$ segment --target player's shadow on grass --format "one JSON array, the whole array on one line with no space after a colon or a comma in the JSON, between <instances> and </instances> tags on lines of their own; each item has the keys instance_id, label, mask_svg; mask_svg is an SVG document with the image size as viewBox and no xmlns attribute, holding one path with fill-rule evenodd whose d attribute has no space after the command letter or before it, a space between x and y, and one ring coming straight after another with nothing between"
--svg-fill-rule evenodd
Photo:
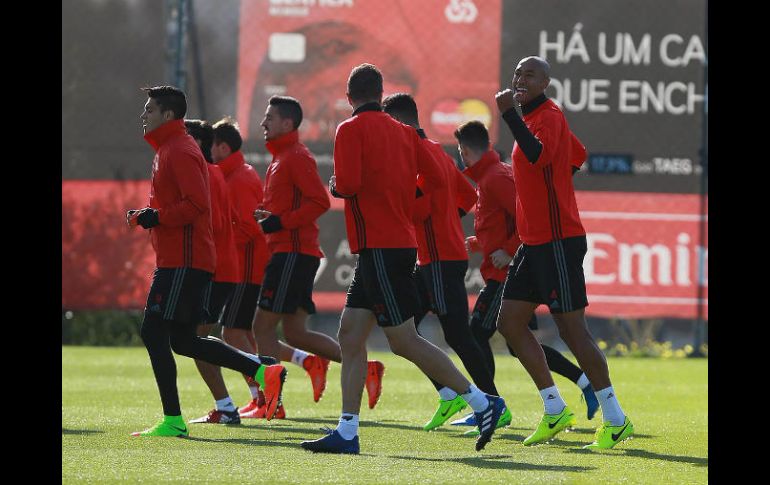
<instances>
[{"instance_id":1,"label":"player's shadow on grass","mask_svg":"<svg viewBox=\"0 0 770 485\"><path fill-rule=\"evenodd\" d=\"M584 472L594 470L596 467L576 466L544 465L502 460L512 458L512 455L491 455L475 457L455 458L433 458L402 456L388 456L389 458L413 461L445 462L460 463L470 466L479 468L509 470L534 471L573 472Z\"/></svg>"},{"instance_id":2,"label":"player's shadow on grass","mask_svg":"<svg viewBox=\"0 0 770 485\"><path fill-rule=\"evenodd\" d=\"M612 451L624 453L626 456L683 463L687 463L701 467L708 467L708 458L674 455L661 454L639 449L616 448ZM589 450L578 449L568 450L573 453L584 454L595 454L596 452Z\"/></svg>"},{"instance_id":3,"label":"player's shadow on grass","mask_svg":"<svg viewBox=\"0 0 770 485\"><path fill-rule=\"evenodd\" d=\"M88 430L70 429L62 428L62 434L65 435L87 435L100 433L104 433L104 431L98 430Z\"/></svg>"},{"instance_id":4,"label":"player's shadow on grass","mask_svg":"<svg viewBox=\"0 0 770 485\"><path fill-rule=\"evenodd\" d=\"M215 443L224 443L254 446L283 447L294 449L298 448L297 444L283 441L276 441L275 439L263 440L258 439L232 438L205 438L189 436L181 439L192 441Z\"/></svg>"},{"instance_id":5,"label":"player's shadow on grass","mask_svg":"<svg viewBox=\"0 0 770 485\"><path fill-rule=\"evenodd\" d=\"M398 429L405 430L422 430L421 426L416 424L413 425L395 424L399 421L391 420L381 420L377 421L367 421L360 424L361 428L377 427ZM329 419L311 418L298 418L293 421L300 423L314 423L326 425L335 428L339 421L338 418Z\"/></svg>"}]
</instances>

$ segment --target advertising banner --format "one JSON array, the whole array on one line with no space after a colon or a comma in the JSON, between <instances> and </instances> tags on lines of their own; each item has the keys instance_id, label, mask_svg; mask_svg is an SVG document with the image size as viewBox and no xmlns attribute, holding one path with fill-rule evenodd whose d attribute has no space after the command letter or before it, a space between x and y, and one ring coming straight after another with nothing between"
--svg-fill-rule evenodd
<instances>
[{"instance_id":1,"label":"advertising banner","mask_svg":"<svg viewBox=\"0 0 770 485\"><path fill-rule=\"evenodd\" d=\"M697 196L685 194L613 193L577 192L577 201L587 234L588 250L584 263L589 302L588 315L607 317L667 317L695 318L699 269L703 268L700 278L705 290L703 305L707 311L708 251L697 244L698 210ZM69 309L105 308L143 308L155 263L148 232L139 228L129 229L125 223L125 209L145 206L149 191L149 182L82 181L65 181L63 185L62 266L62 307ZM342 204L332 198L332 209L319 218L320 244L326 256L322 261L316 277L314 299L321 312L340 312L344 304L345 293L352 277L357 257L350 253L346 237ZM466 279L471 304L484 284L479 271L480 257L472 255ZM472 234L473 215L469 214L463 221L466 235Z\"/></svg>"},{"instance_id":2,"label":"advertising banner","mask_svg":"<svg viewBox=\"0 0 770 485\"><path fill-rule=\"evenodd\" d=\"M480 119L488 125L496 138L497 120L494 96L499 82L499 71L502 1L497 0L244 0L241 5L238 66L237 118L245 139L262 137L261 123L270 96L276 94L293 96L302 103L304 120L300 129L302 139L317 153L330 153L337 124L350 116L352 110L346 99L346 82L352 68L364 62L375 64L383 74L385 95L406 91L414 96L421 113L421 123L431 137L443 144L456 144L452 134L456 126L467 120Z\"/></svg>"}]
</instances>

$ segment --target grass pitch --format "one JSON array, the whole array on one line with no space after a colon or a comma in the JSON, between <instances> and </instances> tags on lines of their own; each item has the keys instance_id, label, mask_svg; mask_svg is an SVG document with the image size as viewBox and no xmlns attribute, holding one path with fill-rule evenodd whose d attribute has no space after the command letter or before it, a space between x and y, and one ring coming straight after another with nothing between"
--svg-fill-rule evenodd
<instances>
[{"instance_id":1,"label":"grass pitch","mask_svg":"<svg viewBox=\"0 0 770 485\"><path fill-rule=\"evenodd\" d=\"M370 352L370 357L383 361L386 367L382 397L374 410L368 410L364 391L360 433L361 456L313 454L300 449L299 441L321 437L320 426L336 427L340 409L339 364L331 364L326 392L319 403L313 403L310 382L303 370L291 363L284 393L287 420L245 420L241 426L190 424L190 438L134 439L129 433L150 427L162 414L156 385L145 348L62 347L62 482L161 482L165 481L224 483L469 483L708 483L708 362L704 359L609 359L611 376L623 407L635 425L636 437L600 454L580 449L591 441L602 414L587 422L579 388L561 376L554 377L560 391L579 419L575 431L560 434L549 444L526 448L520 443L535 427L541 417L542 403L535 387L519 362L508 355L496 355L496 383L513 414L511 426L497 431L483 452L474 452L474 438L461 436L465 428L446 425L428 434L420 429L436 409L437 394L426 378L410 363L390 353ZM178 384L184 419L189 420L206 414L214 403L192 360L177 355ZM243 405L251 398L241 376L226 369L223 374L236 405Z\"/></svg>"}]
</instances>

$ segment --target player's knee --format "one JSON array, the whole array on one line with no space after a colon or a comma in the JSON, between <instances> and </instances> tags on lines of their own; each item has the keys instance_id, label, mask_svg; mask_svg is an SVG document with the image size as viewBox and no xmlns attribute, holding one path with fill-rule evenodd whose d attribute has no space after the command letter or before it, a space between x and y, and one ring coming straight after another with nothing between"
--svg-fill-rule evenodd
<instances>
[{"instance_id":1,"label":"player's knee","mask_svg":"<svg viewBox=\"0 0 770 485\"><path fill-rule=\"evenodd\" d=\"M458 332L451 331L449 332L445 332L445 341L456 353L460 354L464 349L470 345L469 338L473 338L473 336L469 334L467 335L463 335Z\"/></svg>"},{"instance_id":2,"label":"player's knee","mask_svg":"<svg viewBox=\"0 0 770 485\"><path fill-rule=\"evenodd\" d=\"M413 340L405 338L401 335L386 334L388 338L389 345L393 353L397 355L408 359L412 355L413 345Z\"/></svg>"},{"instance_id":3,"label":"player's knee","mask_svg":"<svg viewBox=\"0 0 770 485\"><path fill-rule=\"evenodd\" d=\"M152 314L147 314L146 312L140 330L140 335L146 347L148 347L162 343L164 337L163 324L162 320L159 316Z\"/></svg>"},{"instance_id":4,"label":"player's knee","mask_svg":"<svg viewBox=\"0 0 770 485\"><path fill-rule=\"evenodd\" d=\"M177 333L172 333L170 340L171 347L174 353L181 355L190 357L193 356L194 341L197 337L193 334L183 333L185 334Z\"/></svg>"}]
</instances>

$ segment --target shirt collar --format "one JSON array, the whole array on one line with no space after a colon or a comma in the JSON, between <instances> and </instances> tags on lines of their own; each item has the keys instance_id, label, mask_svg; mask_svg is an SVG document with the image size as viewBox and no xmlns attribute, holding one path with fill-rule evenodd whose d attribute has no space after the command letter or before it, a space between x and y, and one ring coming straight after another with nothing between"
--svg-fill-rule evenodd
<instances>
[{"instance_id":1,"label":"shirt collar","mask_svg":"<svg viewBox=\"0 0 770 485\"><path fill-rule=\"evenodd\" d=\"M183 119L181 119L168 121L157 128L145 134L144 138L153 148L156 151L170 139L186 133L186 130Z\"/></svg>"},{"instance_id":2,"label":"shirt collar","mask_svg":"<svg viewBox=\"0 0 770 485\"><path fill-rule=\"evenodd\" d=\"M284 134L274 139L270 140L266 142L266 147L274 157L280 152L289 147L299 142L298 130L291 130L293 131Z\"/></svg>"},{"instance_id":3,"label":"shirt collar","mask_svg":"<svg viewBox=\"0 0 770 485\"><path fill-rule=\"evenodd\" d=\"M496 163L500 162L500 158L496 151L490 149L483 155L481 159L472 166L465 169L463 173L469 177L477 183L488 168Z\"/></svg>"},{"instance_id":4,"label":"shirt collar","mask_svg":"<svg viewBox=\"0 0 770 485\"><path fill-rule=\"evenodd\" d=\"M354 116L363 112L370 111L383 111L379 102L370 102L364 104L360 106L354 110L352 115Z\"/></svg>"},{"instance_id":5,"label":"shirt collar","mask_svg":"<svg viewBox=\"0 0 770 485\"><path fill-rule=\"evenodd\" d=\"M522 106L522 114L525 115L529 114L546 102L548 98L546 97L545 93L541 93L540 95L535 98L529 103L526 105Z\"/></svg>"},{"instance_id":6,"label":"shirt collar","mask_svg":"<svg viewBox=\"0 0 770 485\"><path fill-rule=\"evenodd\" d=\"M219 161L217 164L221 169L224 175L227 176L241 166L245 164L245 160L241 151L239 150L231 154L224 159Z\"/></svg>"}]
</instances>

